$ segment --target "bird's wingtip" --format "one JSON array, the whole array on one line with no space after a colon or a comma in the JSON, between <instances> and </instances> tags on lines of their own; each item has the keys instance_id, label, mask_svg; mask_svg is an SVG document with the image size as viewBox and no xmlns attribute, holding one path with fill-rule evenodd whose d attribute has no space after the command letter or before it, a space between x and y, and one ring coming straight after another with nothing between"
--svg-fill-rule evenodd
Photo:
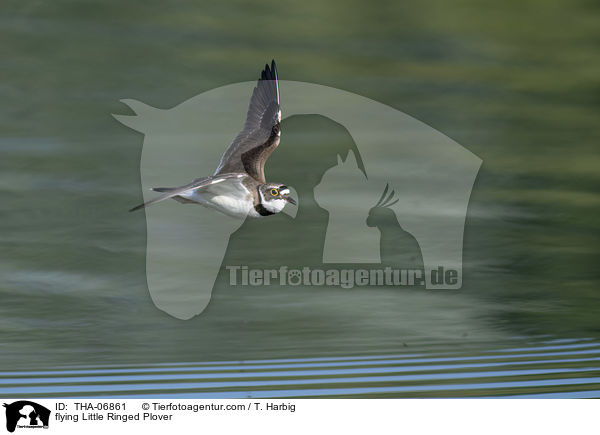
<instances>
[{"instance_id":1,"label":"bird's wingtip","mask_svg":"<svg viewBox=\"0 0 600 435\"><path fill-rule=\"evenodd\" d=\"M271 80L276 81L277 79L277 69L276 64L274 59L272 59L271 64L270 66L268 63L265 64L263 70L261 71L260 80Z\"/></svg>"},{"instance_id":2,"label":"bird's wingtip","mask_svg":"<svg viewBox=\"0 0 600 435\"><path fill-rule=\"evenodd\" d=\"M276 63L274 59L272 59L271 66L272 71L275 78L276 80L277 78L277 70Z\"/></svg>"}]
</instances>

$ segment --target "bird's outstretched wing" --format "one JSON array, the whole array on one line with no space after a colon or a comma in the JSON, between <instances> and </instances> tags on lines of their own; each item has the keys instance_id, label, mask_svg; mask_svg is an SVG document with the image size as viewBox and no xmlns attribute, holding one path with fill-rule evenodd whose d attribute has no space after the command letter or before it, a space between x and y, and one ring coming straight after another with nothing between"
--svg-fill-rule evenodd
<instances>
[{"instance_id":1,"label":"bird's outstretched wing","mask_svg":"<svg viewBox=\"0 0 600 435\"><path fill-rule=\"evenodd\" d=\"M279 103L279 90L276 65L274 59L270 67L266 64L251 97L245 123L242 130L235 138L223 155L214 175L237 172L246 172L252 177L261 183L265 183L264 166L267 159L279 143L280 133L281 110Z\"/></svg>"},{"instance_id":2,"label":"bird's outstretched wing","mask_svg":"<svg viewBox=\"0 0 600 435\"><path fill-rule=\"evenodd\" d=\"M220 174L222 175L200 178L199 178L186 185L180 187L166 188L153 188L152 190L159 192L162 192L162 194L151 200L137 206L136 206L129 210L131 212L144 208L161 201L178 196L179 195L190 190L202 188L216 184L232 178L241 178L245 175L239 174Z\"/></svg>"}]
</instances>

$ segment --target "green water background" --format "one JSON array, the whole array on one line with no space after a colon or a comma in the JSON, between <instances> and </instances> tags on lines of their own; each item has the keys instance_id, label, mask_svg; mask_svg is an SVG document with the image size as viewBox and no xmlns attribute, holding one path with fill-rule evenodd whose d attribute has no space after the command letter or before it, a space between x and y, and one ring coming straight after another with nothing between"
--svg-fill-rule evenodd
<instances>
[{"instance_id":1,"label":"green water background","mask_svg":"<svg viewBox=\"0 0 600 435\"><path fill-rule=\"evenodd\" d=\"M599 337L599 199L600 7L593 1L316 2L136 2L99 1L5 1L0 21L1 45L0 222L0 365L4 368L60 364L239 359L392 352L410 345L487 343L518 335ZM181 322L155 309L145 284L145 222L143 213L129 214L125 210L141 201L139 165L143 137L113 120L111 113L130 113L118 100L130 97L166 109L208 89L254 78L262 63L274 57L284 79L312 82L347 90L393 106L446 134L484 160L472 194L464 241L464 288L458 292L372 289L263 288L248 290L217 286L208 311L191 321ZM303 131L300 121L289 120L297 136ZM270 165L281 163L276 152Z\"/></svg>"}]
</instances>

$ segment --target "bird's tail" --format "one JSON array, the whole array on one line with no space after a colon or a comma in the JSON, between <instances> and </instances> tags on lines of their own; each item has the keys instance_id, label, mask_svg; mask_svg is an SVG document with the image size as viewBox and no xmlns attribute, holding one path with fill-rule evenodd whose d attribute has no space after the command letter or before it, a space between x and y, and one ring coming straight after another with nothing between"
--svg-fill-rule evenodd
<instances>
[{"instance_id":1,"label":"bird's tail","mask_svg":"<svg viewBox=\"0 0 600 435\"><path fill-rule=\"evenodd\" d=\"M174 187L176 188L162 187L158 187L150 189L154 191L163 193L163 194L151 200L136 206L130 209L129 212L132 212L140 209L145 208L153 204L170 198L177 194L172 192L176 191L180 191L180 188Z\"/></svg>"}]
</instances>

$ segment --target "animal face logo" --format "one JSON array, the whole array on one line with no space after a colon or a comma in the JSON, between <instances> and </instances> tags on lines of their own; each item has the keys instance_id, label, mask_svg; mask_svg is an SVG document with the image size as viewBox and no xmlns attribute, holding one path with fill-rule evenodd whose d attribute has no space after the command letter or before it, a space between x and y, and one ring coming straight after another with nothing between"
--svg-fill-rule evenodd
<instances>
[{"instance_id":1,"label":"animal face logo","mask_svg":"<svg viewBox=\"0 0 600 435\"><path fill-rule=\"evenodd\" d=\"M481 163L479 158L443 134L394 108L342 90L308 83L279 80L284 117L288 118L298 115L321 115L345 127L356 145L356 150L338 158L337 164L324 172L313 193L315 202L330 215L323 245L322 263L411 265L423 270L424 286L429 289L461 288L462 284L462 254L464 225L471 191ZM231 142L243 121L254 82L245 82L214 89L196 96L171 109L157 109L134 100L122 100L136 113L132 116L114 115L117 120L144 135L141 163L141 183L147 200L152 197L149 187L175 185L213 171L226 145ZM202 312L210 301L212 289L227 251L230 237L243 223L243 219L225 218L201 207L162 207L158 205L146 210L147 234L146 268L148 287L155 305L176 318L188 319ZM431 280L432 272L441 268L454 270L457 274L452 282ZM280 146L275 155L286 145L284 118ZM320 164L304 167L307 174ZM302 214L303 201L299 201L298 215Z\"/></svg>"},{"instance_id":2,"label":"animal face logo","mask_svg":"<svg viewBox=\"0 0 600 435\"><path fill-rule=\"evenodd\" d=\"M49 424L50 410L34 402L23 400L21 401L17 401L10 404L4 404L6 416L6 427L9 432L14 432L17 426L31 428L42 427L47 428Z\"/></svg>"}]
</instances>

